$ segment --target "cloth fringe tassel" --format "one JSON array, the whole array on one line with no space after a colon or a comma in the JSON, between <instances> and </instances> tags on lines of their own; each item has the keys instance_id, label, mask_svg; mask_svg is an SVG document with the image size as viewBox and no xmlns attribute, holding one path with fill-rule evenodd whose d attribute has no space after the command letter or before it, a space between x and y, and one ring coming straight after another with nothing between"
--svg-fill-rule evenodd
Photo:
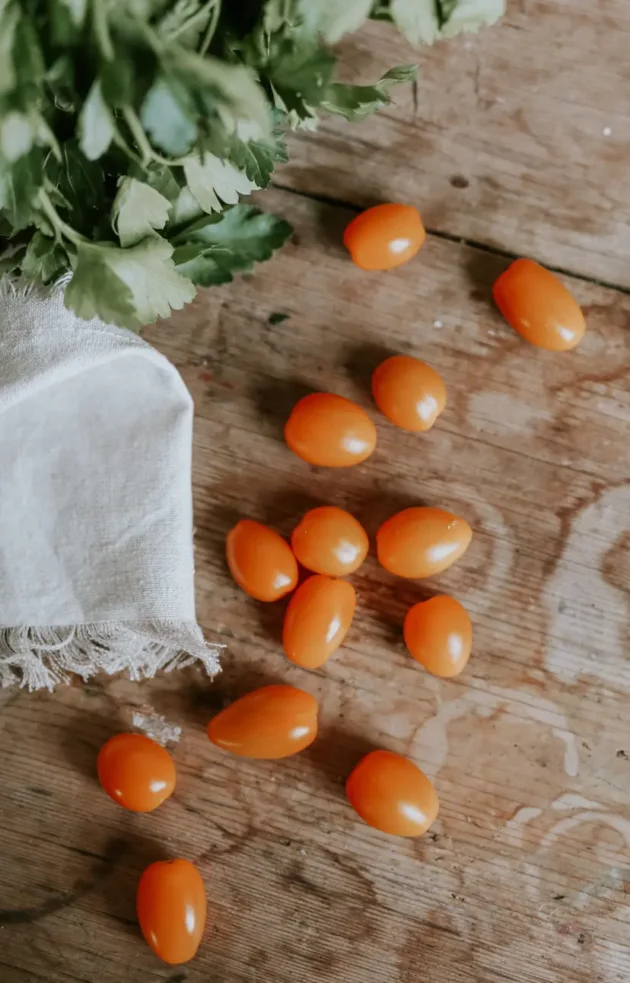
<instances>
[{"instance_id":1,"label":"cloth fringe tassel","mask_svg":"<svg viewBox=\"0 0 630 983\"><path fill-rule=\"evenodd\" d=\"M159 670L168 671L182 668L200 661L211 678L220 670L218 655L222 646L206 644L198 626L193 622L155 620L133 623L99 623L75 626L25 627L0 628L0 688L17 684L31 691L44 688L51 690L59 683L66 682L73 673L86 680L101 670L111 675L126 670L132 680L153 677Z\"/></svg>"}]
</instances>

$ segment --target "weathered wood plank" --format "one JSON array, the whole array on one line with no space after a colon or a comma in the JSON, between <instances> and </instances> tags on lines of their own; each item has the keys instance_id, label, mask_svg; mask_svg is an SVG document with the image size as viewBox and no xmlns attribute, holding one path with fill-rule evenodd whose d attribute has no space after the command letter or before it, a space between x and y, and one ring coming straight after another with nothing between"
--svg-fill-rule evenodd
<instances>
[{"instance_id":1,"label":"weathered wood plank","mask_svg":"<svg viewBox=\"0 0 630 983\"><path fill-rule=\"evenodd\" d=\"M294 223L298 242L253 277L209 293L148 335L179 367L196 400L195 483L199 609L209 636L225 643L224 672L213 685L191 670L138 686L117 678L60 689L54 696L0 693L0 812L3 852L0 874L0 977L4 983L145 983L149 980L231 983L419 983L623 983L630 973L627 926L630 760L626 709L630 680L627 658L630 495L627 462L630 297L583 281L570 284L587 313L589 332L577 352L553 356L525 345L504 326L490 304L489 287L504 261L467 247L431 238L415 262L392 274L361 274L338 246L349 213L273 191L266 201ZM475 528L473 545L461 564L429 584L402 583L381 570L372 555L354 578L361 603L347 643L323 670L311 674L286 663L277 644L283 605L260 606L240 593L225 570L222 541L238 515L257 517L288 533L307 506L330 501L352 509L373 535L381 519L407 504L426 502L459 510ZM238 761L210 747L203 728L217 706L250 688L277 679L303 686L321 700L321 736L308 752L279 763ZM140 871L151 860L171 854L197 859L207 884L212 926L195 961L181 969L160 966L140 938L134 919L134 891ZM108 801L93 780L96 750L142 706L184 727L175 752L180 781L174 798L150 816L132 816ZM363 752L377 745L410 755L436 779L442 815L430 834L417 842L385 837L358 822L343 797L343 780ZM294 400L308 388L330 389L360 401L378 422L379 440L375 456L359 467L336 473L310 468L292 456L281 440L281 426ZM471 611L476 639L470 665L460 679L439 683L406 656L399 629L407 606L437 590L451 590ZM414 352L444 373L450 403L432 432L407 435L377 417L367 389L371 368L391 350ZM268 323L274 311L290 315L282 324Z\"/></svg>"},{"instance_id":2,"label":"weathered wood plank","mask_svg":"<svg viewBox=\"0 0 630 983\"><path fill-rule=\"evenodd\" d=\"M630 155L630 14L626 0L509 0L506 20L496 28L417 51L407 46L386 24L372 24L342 45L346 77L368 82L393 64L418 61L417 109L410 90L396 94L396 106L363 123L351 125L342 120L326 120L317 133L303 133L291 143L291 161L278 175L279 183L364 207L384 199L417 203L429 227L516 253L611 283L630 287L630 201L628 171Z\"/></svg>"}]
</instances>

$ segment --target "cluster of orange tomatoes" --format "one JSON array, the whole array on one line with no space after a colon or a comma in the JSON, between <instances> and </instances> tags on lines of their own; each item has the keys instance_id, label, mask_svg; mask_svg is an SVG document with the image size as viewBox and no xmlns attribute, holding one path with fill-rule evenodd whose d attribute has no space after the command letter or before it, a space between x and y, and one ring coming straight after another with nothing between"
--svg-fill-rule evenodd
<instances>
[{"instance_id":1,"label":"cluster of orange tomatoes","mask_svg":"<svg viewBox=\"0 0 630 983\"><path fill-rule=\"evenodd\" d=\"M229 569L240 588L259 601L273 602L293 592L284 617L283 646L287 659L309 670L322 666L342 644L353 619L357 594L345 577L358 570L369 550L368 535L353 515L332 505L311 509L293 531L290 545L275 531L255 521L243 518L227 535L226 550ZM280 759L306 749L317 737L318 702L308 693L288 685L272 685L249 692L215 716L208 725L208 738L217 746L236 755L261 759ZM438 814L438 798L431 782L412 761L384 749L366 755L347 778L346 793L350 804L365 822L391 835L416 836L425 833ZM197 950L206 922L206 899L202 877L191 861L179 859L151 864L140 878L137 895L137 916L146 941L166 963L187 962ZM494 284L494 299L506 319L526 340L550 350L568 350L579 342L586 328L580 307L556 277L531 260L516 260ZM311 465L342 468L366 460L375 448L377 433L371 418L357 404L334 394L316 393L299 400L286 423L285 438L292 451ZM473 532L464 519L438 508L408 508L387 520L376 533L377 558L386 570L402 578L425 578L444 571L466 552ZM173 793L176 778L174 762L166 749L141 734L119 734L102 746L98 759L98 777L105 791L122 806L138 812L152 811ZM469 614L456 599L442 594L413 606L404 618L403 635L410 655L434 675L451 678L463 670L471 652L472 630ZM372 375L372 392L378 408L393 424L410 431L428 431L444 408L447 392L439 373L423 362L408 356L391 356ZM409 260L422 246L426 233L415 207L383 204L360 214L347 228L343 239L357 266L370 270L386 270ZM298 587L298 562L310 574Z\"/></svg>"}]
</instances>

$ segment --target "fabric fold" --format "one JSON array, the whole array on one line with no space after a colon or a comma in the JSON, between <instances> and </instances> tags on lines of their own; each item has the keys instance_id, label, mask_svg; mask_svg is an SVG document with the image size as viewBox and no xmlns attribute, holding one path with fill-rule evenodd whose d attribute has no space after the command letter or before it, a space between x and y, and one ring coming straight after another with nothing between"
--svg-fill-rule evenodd
<instances>
[{"instance_id":1,"label":"fabric fold","mask_svg":"<svg viewBox=\"0 0 630 983\"><path fill-rule=\"evenodd\" d=\"M131 332L94 321L82 322L64 307L62 290L32 290L5 280L0 285L2 312L0 320L0 686L19 683L32 689L52 686L76 672L85 679L99 671L113 673L125 670L135 679L200 660L210 674L218 671L217 646L207 646L195 619L191 478L193 402L178 372L163 356Z\"/></svg>"}]
</instances>

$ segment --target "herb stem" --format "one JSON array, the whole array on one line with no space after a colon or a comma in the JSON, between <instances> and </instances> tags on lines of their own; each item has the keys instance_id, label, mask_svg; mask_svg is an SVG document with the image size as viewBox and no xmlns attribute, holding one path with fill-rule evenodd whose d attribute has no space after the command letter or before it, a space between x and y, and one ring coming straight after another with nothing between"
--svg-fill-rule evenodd
<instances>
[{"instance_id":1,"label":"herb stem","mask_svg":"<svg viewBox=\"0 0 630 983\"><path fill-rule=\"evenodd\" d=\"M122 113L126 123L141 153L143 161L145 165L153 161L170 167L184 164L185 157L169 159L156 152L151 145L147 137L141 122L134 109L131 106L127 105L122 108Z\"/></svg>"},{"instance_id":2,"label":"herb stem","mask_svg":"<svg viewBox=\"0 0 630 983\"><path fill-rule=\"evenodd\" d=\"M55 231L57 242L62 235L75 245L78 245L86 239L82 236L61 219L53 205L46 191L40 188L38 195L38 202L42 210L51 223Z\"/></svg>"},{"instance_id":3,"label":"herb stem","mask_svg":"<svg viewBox=\"0 0 630 983\"><path fill-rule=\"evenodd\" d=\"M195 13L181 24L173 31L168 36L168 40L172 41L195 26L199 22L203 23L208 16L209 12L211 12L215 5L215 0L208 0L209 1Z\"/></svg>"},{"instance_id":4,"label":"herb stem","mask_svg":"<svg viewBox=\"0 0 630 983\"><path fill-rule=\"evenodd\" d=\"M201 57L205 56L209 48L215 33L217 27L221 9L221 0L214 0L214 3L211 18L209 22L201 44L199 50L199 54Z\"/></svg>"},{"instance_id":5,"label":"herb stem","mask_svg":"<svg viewBox=\"0 0 630 983\"><path fill-rule=\"evenodd\" d=\"M111 39L107 15L108 3L104 0L98 0L92 5L93 13L93 24L96 38L102 54L105 59L109 61L113 61L115 57L115 53Z\"/></svg>"}]
</instances>

